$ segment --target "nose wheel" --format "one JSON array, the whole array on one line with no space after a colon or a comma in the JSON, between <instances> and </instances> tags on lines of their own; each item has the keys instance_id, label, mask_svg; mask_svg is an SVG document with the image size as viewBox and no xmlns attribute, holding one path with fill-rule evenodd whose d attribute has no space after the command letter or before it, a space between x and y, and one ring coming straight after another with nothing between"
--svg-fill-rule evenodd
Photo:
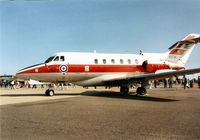
<instances>
[{"instance_id":1,"label":"nose wheel","mask_svg":"<svg viewBox=\"0 0 200 140\"><path fill-rule=\"evenodd\" d=\"M54 90L52 89L47 89L45 93L46 96L53 96L54 94Z\"/></svg>"},{"instance_id":2,"label":"nose wheel","mask_svg":"<svg viewBox=\"0 0 200 140\"><path fill-rule=\"evenodd\" d=\"M136 91L137 95L145 95L147 92L146 88L142 87L138 87Z\"/></svg>"}]
</instances>

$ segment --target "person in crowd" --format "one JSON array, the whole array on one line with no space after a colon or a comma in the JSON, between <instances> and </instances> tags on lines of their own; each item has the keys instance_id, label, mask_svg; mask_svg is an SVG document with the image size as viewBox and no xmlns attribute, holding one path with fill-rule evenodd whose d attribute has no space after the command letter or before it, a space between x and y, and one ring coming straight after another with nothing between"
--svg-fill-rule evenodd
<instances>
[{"instance_id":1,"label":"person in crowd","mask_svg":"<svg viewBox=\"0 0 200 140\"><path fill-rule=\"evenodd\" d=\"M169 78L168 81L169 88L172 88L173 81L172 78Z\"/></svg>"},{"instance_id":2,"label":"person in crowd","mask_svg":"<svg viewBox=\"0 0 200 140\"><path fill-rule=\"evenodd\" d=\"M187 78L184 76L183 75L183 80L182 81L184 88L185 90L186 88L187 82Z\"/></svg>"},{"instance_id":3,"label":"person in crowd","mask_svg":"<svg viewBox=\"0 0 200 140\"><path fill-rule=\"evenodd\" d=\"M190 88L193 88L194 86L194 80L190 80Z\"/></svg>"},{"instance_id":4,"label":"person in crowd","mask_svg":"<svg viewBox=\"0 0 200 140\"><path fill-rule=\"evenodd\" d=\"M15 88L15 81L13 81L15 80L11 81L10 85L12 90L13 89Z\"/></svg>"},{"instance_id":5,"label":"person in crowd","mask_svg":"<svg viewBox=\"0 0 200 140\"><path fill-rule=\"evenodd\" d=\"M157 80L154 80L154 88L157 88Z\"/></svg>"},{"instance_id":6,"label":"person in crowd","mask_svg":"<svg viewBox=\"0 0 200 140\"><path fill-rule=\"evenodd\" d=\"M163 78L164 88L167 88L167 81L168 80L164 79Z\"/></svg>"}]
</instances>

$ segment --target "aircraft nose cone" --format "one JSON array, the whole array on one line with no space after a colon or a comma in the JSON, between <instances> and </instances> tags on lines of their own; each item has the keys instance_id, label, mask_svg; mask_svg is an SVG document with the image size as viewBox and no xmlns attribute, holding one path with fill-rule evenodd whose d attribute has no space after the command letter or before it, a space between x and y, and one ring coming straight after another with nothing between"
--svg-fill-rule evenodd
<instances>
[{"instance_id":1,"label":"aircraft nose cone","mask_svg":"<svg viewBox=\"0 0 200 140\"><path fill-rule=\"evenodd\" d=\"M29 66L29 67L24 68L20 70L17 72L16 73L16 77L19 79L29 80L31 75L33 72L34 71L33 66Z\"/></svg>"},{"instance_id":2,"label":"aircraft nose cone","mask_svg":"<svg viewBox=\"0 0 200 140\"><path fill-rule=\"evenodd\" d=\"M20 70L16 73L16 77L20 79L24 79L27 80L33 78L34 78L34 74L38 73L38 69L42 67L43 66L45 65L42 63L40 64L38 64L30 66Z\"/></svg>"},{"instance_id":3,"label":"aircraft nose cone","mask_svg":"<svg viewBox=\"0 0 200 140\"><path fill-rule=\"evenodd\" d=\"M19 75L23 72L20 70L16 72L16 75Z\"/></svg>"}]
</instances>

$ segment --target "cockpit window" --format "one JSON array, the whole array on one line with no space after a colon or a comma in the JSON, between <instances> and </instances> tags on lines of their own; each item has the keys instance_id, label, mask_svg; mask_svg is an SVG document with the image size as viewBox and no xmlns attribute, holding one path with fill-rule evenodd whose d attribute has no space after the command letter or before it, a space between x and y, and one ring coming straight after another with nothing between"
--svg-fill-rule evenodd
<instances>
[{"instance_id":1,"label":"cockpit window","mask_svg":"<svg viewBox=\"0 0 200 140\"><path fill-rule=\"evenodd\" d=\"M59 61L59 56L56 56L54 60L55 61Z\"/></svg>"},{"instance_id":2,"label":"cockpit window","mask_svg":"<svg viewBox=\"0 0 200 140\"><path fill-rule=\"evenodd\" d=\"M52 61L65 61L65 57L63 56L52 56L48 58L45 62L46 63L48 63Z\"/></svg>"},{"instance_id":3,"label":"cockpit window","mask_svg":"<svg viewBox=\"0 0 200 140\"><path fill-rule=\"evenodd\" d=\"M60 56L60 61L65 61L65 60L64 56Z\"/></svg>"},{"instance_id":4,"label":"cockpit window","mask_svg":"<svg viewBox=\"0 0 200 140\"><path fill-rule=\"evenodd\" d=\"M52 56L48 58L45 62L46 63L48 63L52 61L55 56Z\"/></svg>"}]
</instances>

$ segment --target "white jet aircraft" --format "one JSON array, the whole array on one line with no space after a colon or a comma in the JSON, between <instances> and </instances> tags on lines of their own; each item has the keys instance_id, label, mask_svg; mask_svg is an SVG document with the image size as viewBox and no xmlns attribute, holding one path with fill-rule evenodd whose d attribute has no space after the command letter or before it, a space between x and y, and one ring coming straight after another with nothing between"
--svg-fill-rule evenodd
<instances>
[{"instance_id":1,"label":"white jet aircraft","mask_svg":"<svg viewBox=\"0 0 200 140\"><path fill-rule=\"evenodd\" d=\"M37 80L42 82L63 83L71 83L82 86L108 86L112 87L116 86L120 86L120 92L124 95L128 95L130 85L137 84L142 84L136 91L138 95L143 95L147 93L146 88L149 84L149 81L159 79L189 74L198 73L200 72L200 68L190 69L185 70L184 66L188 59L195 45L200 42L200 35L194 34L189 34L188 36L172 45L166 53L150 53L130 54L117 54L101 53L67 52L63 52L57 53L48 58L44 63L39 64L28 67L21 70L16 73L16 77L22 79L30 79ZM49 89L44 93L48 96L54 96L54 89Z\"/></svg>"}]
</instances>

